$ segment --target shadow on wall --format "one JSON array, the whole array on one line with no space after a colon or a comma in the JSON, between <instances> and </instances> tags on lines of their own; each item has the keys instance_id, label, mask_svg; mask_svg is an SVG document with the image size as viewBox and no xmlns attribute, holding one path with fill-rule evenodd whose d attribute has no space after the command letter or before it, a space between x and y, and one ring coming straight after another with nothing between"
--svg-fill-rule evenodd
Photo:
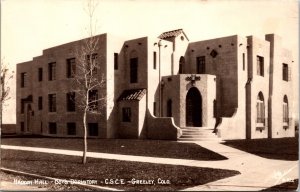
<instances>
[{"instance_id":1,"label":"shadow on wall","mask_svg":"<svg viewBox=\"0 0 300 192\"><path fill-rule=\"evenodd\" d=\"M150 112L148 108L147 111L147 135L148 139L170 140L177 140L182 134L182 130L178 127L175 125L173 117L154 117Z\"/></svg>"},{"instance_id":2,"label":"shadow on wall","mask_svg":"<svg viewBox=\"0 0 300 192\"><path fill-rule=\"evenodd\" d=\"M16 124L2 124L1 129L1 135L9 135L16 134Z\"/></svg>"}]
</instances>

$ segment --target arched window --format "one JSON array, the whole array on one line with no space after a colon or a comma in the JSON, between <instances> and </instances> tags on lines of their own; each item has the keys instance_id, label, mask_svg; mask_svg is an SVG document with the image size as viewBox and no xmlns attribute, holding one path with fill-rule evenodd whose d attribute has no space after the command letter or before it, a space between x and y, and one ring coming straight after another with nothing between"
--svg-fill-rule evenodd
<instances>
[{"instance_id":1,"label":"arched window","mask_svg":"<svg viewBox=\"0 0 300 192\"><path fill-rule=\"evenodd\" d=\"M288 99L286 95L285 95L283 99L283 123L284 125L288 125L289 121L289 112L288 103Z\"/></svg>"},{"instance_id":2,"label":"arched window","mask_svg":"<svg viewBox=\"0 0 300 192\"><path fill-rule=\"evenodd\" d=\"M170 98L167 102L167 117L172 117L172 101Z\"/></svg>"},{"instance_id":3,"label":"arched window","mask_svg":"<svg viewBox=\"0 0 300 192\"><path fill-rule=\"evenodd\" d=\"M183 67L185 63L185 58L182 56L181 55L179 62L179 74L183 74Z\"/></svg>"},{"instance_id":4,"label":"arched window","mask_svg":"<svg viewBox=\"0 0 300 192\"><path fill-rule=\"evenodd\" d=\"M257 123L261 123L264 124L265 122L265 109L264 98L262 92L259 92L257 99L257 106L256 104L257 112Z\"/></svg>"}]
</instances>

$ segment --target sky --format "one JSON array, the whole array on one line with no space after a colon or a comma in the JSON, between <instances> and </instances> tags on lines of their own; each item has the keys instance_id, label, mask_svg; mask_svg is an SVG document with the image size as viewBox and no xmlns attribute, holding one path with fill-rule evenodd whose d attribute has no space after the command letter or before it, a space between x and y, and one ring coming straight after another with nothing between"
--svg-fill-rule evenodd
<instances>
[{"instance_id":1,"label":"sky","mask_svg":"<svg viewBox=\"0 0 300 192\"><path fill-rule=\"evenodd\" d=\"M299 76L299 50L299 19L298 14L299 6L297 0L175 0L101 0L97 4L95 15L97 26L97 34L106 33L112 33L129 39L133 39L146 36L158 36L163 32L182 28L191 42L233 35L247 36L253 35L263 39L265 34L274 33L282 37L284 46L293 52L294 62L294 72L292 78L298 82ZM86 11L86 0L1 0L1 57L9 66L11 70L15 70L15 64L22 62L32 60L32 58L41 55L43 50L55 46L84 38L88 36L86 28L89 21ZM5 104L3 118L4 123L15 123L15 83L15 78L10 82L12 98ZM294 108L298 110L298 83L294 83L296 102Z\"/></svg>"}]
</instances>

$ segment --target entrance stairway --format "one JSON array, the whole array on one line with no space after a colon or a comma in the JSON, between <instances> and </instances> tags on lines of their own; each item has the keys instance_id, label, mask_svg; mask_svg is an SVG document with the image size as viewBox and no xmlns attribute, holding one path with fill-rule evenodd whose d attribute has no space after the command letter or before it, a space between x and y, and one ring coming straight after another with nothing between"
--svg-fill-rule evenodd
<instances>
[{"instance_id":1,"label":"entrance stairway","mask_svg":"<svg viewBox=\"0 0 300 192\"><path fill-rule=\"evenodd\" d=\"M183 135L179 138L178 137L178 141L221 141L221 137L220 139L214 132L213 134L213 128L205 127L181 127Z\"/></svg>"}]
</instances>

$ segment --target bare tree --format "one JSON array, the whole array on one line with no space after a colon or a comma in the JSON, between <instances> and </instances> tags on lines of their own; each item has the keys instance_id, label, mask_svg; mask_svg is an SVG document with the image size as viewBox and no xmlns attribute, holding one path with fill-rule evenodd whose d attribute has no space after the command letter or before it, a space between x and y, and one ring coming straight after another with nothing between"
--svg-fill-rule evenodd
<instances>
[{"instance_id":1,"label":"bare tree","mask_svg":"<svg viewBox=\"0 0 300 192\"><path fill-rule=\"evenodd\" d=\"M84 134L83 137L83 150L82 163L85 164L86 163L87 143L87 127L88 129L87 119L88 115L93 114L100 114L103 106L103 102L105 99L105 95L98 93L105 84L105 78L100 68L101 54L99 54L100 41L98 37L93 34L96 28L94 21L94 15L97 4L96 5L95 1L89 0L87 6L87 11L89 18L89 26L88 31L89 37L83 40L77 48L75 53L76 59L76 73L73 69L72 73L74 77L74 91L76 95L76 102L79 108L82 112L82 118Z\"/></svg>"},{"instance_id":2,"label":"bare tree","mask_svg":"<svg viewBox=\"0 0 300 192\"><path fill-rule=\"evenodd\" d=\"M3 59L1 59L0 69L1 73L0 82L0 133L2 129L2 118L3 108L5 101L9 100L12 97L9 97L10 89L9 85L9 81L13 78L14 72L9 70L7 65L5 64Z\"/></svg>"}]
</instances>

